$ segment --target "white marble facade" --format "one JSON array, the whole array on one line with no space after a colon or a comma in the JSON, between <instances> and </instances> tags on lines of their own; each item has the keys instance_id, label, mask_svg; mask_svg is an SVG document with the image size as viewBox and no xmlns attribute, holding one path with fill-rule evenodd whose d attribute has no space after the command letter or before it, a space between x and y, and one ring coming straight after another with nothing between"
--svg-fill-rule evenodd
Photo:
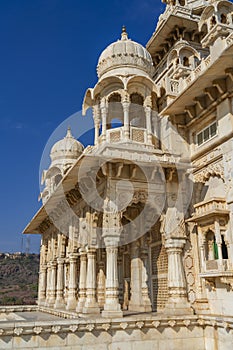
<instances>
[{"instance_id":1,"label":"white marble facade","mask_svg":"<svg viewBox=\"0 0 233 350\"><path fill-rule=\"evenodd\" d=\"M38 305L41 309L54 314L69 314L87 321L98 318L103 323L105 319L118 320L136 313L138 319L132 328L142 328L146 323L145 318L159 315L167 320L164 326L168 333L182 317L186 328L196 319L194 340L187 347L188 332L183 332L180 341L174 340L174 349L229 349L233 324L233 114L233 5L230 1L179 0L166 0L166 10L160 17L155 31L147 44L146 48L130 39L124 27L120 39L107 47L100 56L97 69L98 80L95 86L87 90L83 103L83 115L90 107L93 112L95 131L94 145L84 149L80 142L74 139L69 129L65 138L54 145L51 151L51 166L43 174L44 190L42 194L43 206L25 229L25 233L41 234L41 257L39 279ZM164 337L151 330L144 342L150 350L157 341L158 349L171 349L170 335ZM120 335L122 344L118 349L125 349L129 336ZM154 319L153 327L157 328L164 321ZM223 324L224 333L215 319L216 315ZM129 346L135 349L142 344L137 342ZM115 119L120 123L116 128L112 123ZM217 326L218 337L214 334ZM120 329L124 334L124 324Z\"/></svg>"}]
</instances>

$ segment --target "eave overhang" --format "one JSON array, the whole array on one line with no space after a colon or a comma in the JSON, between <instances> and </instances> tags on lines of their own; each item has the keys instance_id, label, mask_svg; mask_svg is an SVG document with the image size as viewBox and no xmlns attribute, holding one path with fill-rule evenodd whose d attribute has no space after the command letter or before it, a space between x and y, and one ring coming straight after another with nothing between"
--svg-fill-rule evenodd
<instances>
[{"instance_id":1,"label":"eave overhang","mask_svg":"<svg viewBox=\"0 0 233 350\"><path fill-rule=\"evenodd\" d=\"M165 43L171 33L176 27L181 28L187 28L191 31L194 30L198 30L198 20L197 16L196 18L181 17L177 14L173 13L175 14L170 14L168 18L162 22L159 26L155 31L150 39L146 45L147 50L149 51L152 56L153 58L153 56L156 52L161 50L161 45Z\"/></svg>"},{"instance_id":2,"label":"eave overhang","mask_svg":"<svg viewBox=\"0 0 233 350\"><path fill-rule=\"evenodd\" d=\"M195 98L201 95L205 94L205 88L212 86L214 80L220 79L226 77L227 73L226 74L227 69L232 69L233 65L233 42L231 45L222 52L219 57L210 62L209 66L205 69L193 80L183 90L169 105L162 110L160 114L163 116L166 115L177 115L185 113L186 106L190 106L195 105Z\"/></svg>"}]
</instances>

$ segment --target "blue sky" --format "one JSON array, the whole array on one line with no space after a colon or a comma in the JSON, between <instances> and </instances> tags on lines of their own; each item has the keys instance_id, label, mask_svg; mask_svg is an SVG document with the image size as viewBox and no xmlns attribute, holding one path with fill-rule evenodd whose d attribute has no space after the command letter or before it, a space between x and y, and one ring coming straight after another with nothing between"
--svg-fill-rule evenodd
<instances>
[{"instance_id":1,"label":"blue sky","mask_svg":"<svg viewBox=\"0 0 233 350\"><path fill-rule=\"evenodd\" d=\"M158 16L165 8L159 0L134 0L126 2L122 0L101 1L53 0L0 0L0 42L1 48L0 63L0 138L1 166L0 179L1 183L0 218L0 252L12 252L21 250L23 229L41 205L37 199L40 191L39 186L39 168L42 153L49 137L60 123L71 115L80 111L85 90L97 83L96 66L99 55L106 46L120 37L122 24L126 25L130 38L145 45L155 29ZM39 251L39 239L31 236L31 251ZM85 119L81 119L80 123L85 123ZM26 236L24 236L24 250Z\"/></svg>"}]
</instances>

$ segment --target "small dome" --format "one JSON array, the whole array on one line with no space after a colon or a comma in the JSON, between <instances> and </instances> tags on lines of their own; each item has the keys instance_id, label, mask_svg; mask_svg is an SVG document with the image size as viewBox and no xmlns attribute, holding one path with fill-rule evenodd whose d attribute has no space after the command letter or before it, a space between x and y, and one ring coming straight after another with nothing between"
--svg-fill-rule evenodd
<instances>
[{"instance_id":1,"label":"small dome","mask_svg":"<svg viewBox=\"0 0 233 350\"><path fill-rule=\"evenodd\" d=\"M59 159L59 160L72 159L77 159L81 154L83 152L84 146L72 136L70 127L68 128L66 136L61 140L55 143L51 150L50 155L52 162Z\"/></svg>"},{"instance_id":2,"label":"small dome","mask_svg":"<svg viewBox=\"0 0 233 350\"><path fill-rule=\"evenodd\" d=\"M109 45L102 53L99 58L97 69L99 79L104 73L105 73L115 68L119 68L121 66L138 68L142 70L151 76L153 72L153 61L151 56L149 52L140 44L129 39L128 38L125 27L123 27L122 32L121 39Z\"/></svg>"}]
</instances>

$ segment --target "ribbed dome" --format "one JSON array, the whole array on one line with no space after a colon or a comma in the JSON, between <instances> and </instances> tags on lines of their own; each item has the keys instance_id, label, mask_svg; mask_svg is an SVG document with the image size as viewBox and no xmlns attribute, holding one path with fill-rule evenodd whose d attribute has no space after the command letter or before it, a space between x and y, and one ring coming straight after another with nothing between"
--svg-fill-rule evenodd
<instances>
[{"instance_id":1,"label":"ribbed dome","mask_svg":"<svg viewBox=\"0 0 233 350\"><path fill-rule=\"evenodd\" d=\"M153 71L153 61L149 52L140 44L129 39L125 29L125 27L123 27L122 35L121 39L109 45L102 53L99 58L97 69L98 75L99 78L108 71L121 66L129 66L138 68L142 70L151 75Z\"/></svg>"},{"instance_id":2,"label":"ribbed dome","mask_svg":"<svg viewBox=\"0 0 233 350\"><path fill-rule=\"evenodd\" d=\"M72 136L70 127L68 128L66 136L61 140L55 143L51 150L50 156L52 160L53 161L59 159L64 159L64 160L68 158L71 159L77 159L81 154L83 152L84 146Z\"/></svg>"}]
</instances>

